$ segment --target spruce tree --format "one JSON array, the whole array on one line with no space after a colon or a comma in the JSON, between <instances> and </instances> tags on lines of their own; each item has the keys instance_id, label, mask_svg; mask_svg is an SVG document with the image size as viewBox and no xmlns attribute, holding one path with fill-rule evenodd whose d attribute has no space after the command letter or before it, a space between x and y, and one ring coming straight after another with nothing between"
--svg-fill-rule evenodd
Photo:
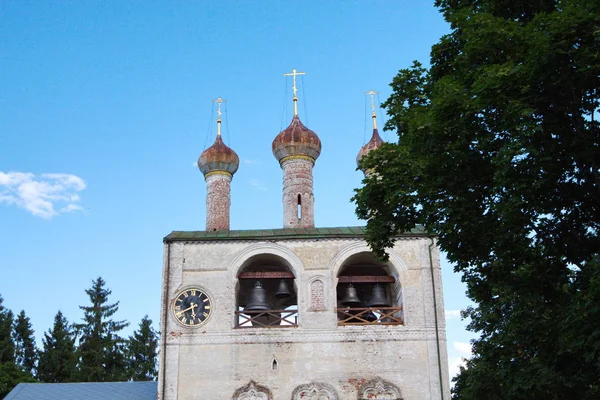
<instances>
[{"instance_id":1,"label":"spruce tree","mask_svg":"<svg viewBox=\"0 0 600 400\"><path fill-rule=\"evenodd\" d=\"M0 364L14 364L14 358L15 348L12 336L13 316L12 311L7 309L2 305L3 301L2 295L0 298Z\"/></svg>"},{"instance_id":2,"label":"spruce tree","mask_svg":"<svg viewBox=\"0 0 600 400\"><path fill-rule=\"evenodd\" d=\"M139 325L139 329L133 333L133 335L129 337L127 349L128 378L134 381L147 381L156 380L157 376L157 363L158 333L152 327L152 320L144 316Z\"/></svg>"},{"instance_id":3,"label":"spruce tree","mask_svg":"<svg viewBox=\"0 0 600 400\"><path fill-rule=\"evenodd\" d=\"M91 306L79 306L84 312L83 323L75 325L80 335L79 340L79 380L92 382L119 381L126 379L126 364L124 352L124 340L117 334L129 324L125 321L115 321L111 318L118 310L118 303L108 304L108 297L112 292L105 287L105 281L99 276L93 283L91 288L86 290L91 302Z\"/></svg>"},{"instance_id":4,"label":"spruce tree","mask_svg":"<svg viewBox=\"0 0 600 400\"><path fill-rule=\"evenodd\" d=\"M39 361L37 375L38 379L43 382L50 383L73 382L76 378L77 364L77 360L75 344L75 336L67 320L59 310L54 319L54 327L44 334L42 341L43 348L39 355Z\"/></svg>"},{"instance_id":5,"label":"spruce tree","mask_svg":"<svg viewBox=\"0 0 600 400\"><path fill-rule=\"evenodd\" d=\"M35 382L34 378L28 373L23 371L15 362L15 344L13 340L13 313L2 305L3 299L0 295L0 398L4 398L18 383L25 382Z\"/></svg>"},{"instance_id":6,"label":"spruce tree","mask_svg":"<svg viewBox=\"0 0 600 400\"><path fill-rule=\"evenodd\" d=\"M22 370L34 377L37 362L38 352L35 343L34 332L31 325L30 318L26 316L25 312L23 309L15 320L13 334L15 346L15 362Z\"/></svg>"}]
</instances>

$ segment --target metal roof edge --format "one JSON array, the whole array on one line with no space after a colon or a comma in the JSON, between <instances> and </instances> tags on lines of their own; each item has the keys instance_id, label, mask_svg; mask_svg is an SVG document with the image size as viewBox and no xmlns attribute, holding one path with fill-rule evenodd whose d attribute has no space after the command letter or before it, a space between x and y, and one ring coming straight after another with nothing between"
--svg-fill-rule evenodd
<instances>
[{"instance_id":1,"label":"metal roof edge","mask_svg":"<svg viewBox=\"0 0 600 400\"><path fill-rule=\"evenodd\" d=\"M350 238L364 238L366 231L364 226L353 226L351 227L304 228L284 229L238 230L222 231L173 231L168 235L163 238L163 243L184 242L236 241L284 240L313 239ZM427 237L431 236L421 226L417 226L412 231L394 235L394 237Z\"/></svg>"}]
</instances>

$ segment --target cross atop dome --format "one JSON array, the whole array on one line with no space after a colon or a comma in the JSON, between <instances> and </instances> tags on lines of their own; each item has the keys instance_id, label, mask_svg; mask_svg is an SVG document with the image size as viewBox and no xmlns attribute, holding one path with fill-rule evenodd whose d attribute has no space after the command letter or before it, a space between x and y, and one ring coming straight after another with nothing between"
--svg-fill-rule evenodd
<instances>
[{"instance_id":1,"label":"cross atop dome","mask_svg":"<svg viewBox=\"0 0 600 400\"><path fill-rule=\"evenodd\" d=\"M380 92L373 91L372 89L369 91L364 93L367 95L370 95L371 105L372 113L373 129L375 130L377 129L376 120L376 116L374 100L374 95L376 95L380 93Z\"/></svg>"},{"instance_id":2,"label":"cross atop dome","mask_svg":"<svg viewBox=\"0 0 600 400\"><path fill-rule=\"evenodd\" d=\"M298 115L297 103L298 99L297 97L296 76L299 75L304 75L307 73L303 72L299 72L295 69L293 69L291 73L284 73L284 76L292 76L293 78L293 87L292 85L293 92L294 112L294 116Z\"/></svg>"},{"instance_id":3,"label":"cross atop dome","mask_svg":"<svg viewBox=\"0 0 600 400\"><path fill-rule=\"evenodd\" d=\"M221 108L221 104L226 102L226 100L225 100L220 97L219 97L215 100L213 100L213 103L217 103L218 107L217 112L217 136L221 137L221 114L222 116Z\"/></svg>"}]
</instances>

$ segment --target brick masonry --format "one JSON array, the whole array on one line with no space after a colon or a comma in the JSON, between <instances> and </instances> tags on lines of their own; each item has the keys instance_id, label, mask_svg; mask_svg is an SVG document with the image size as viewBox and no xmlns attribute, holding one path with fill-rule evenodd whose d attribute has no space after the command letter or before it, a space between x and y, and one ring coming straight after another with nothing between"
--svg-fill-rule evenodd
<instances>
[{"instance_id":1,"label":"brick masonry","mask_svg":"<svg viewBox=\"0 0 600 400\"><path fill-rule=\"evenodd\" d=\"M311 297L311 311L322 311L326 310L324 284L321 280L317 279L310 283Z\"/></svg>"},{"instance_id":2,"label":"brick masonry","mask_svg":"<svg viewBox=\"0 0 600 400\"><path fill-rule=\"evenodd\" d=\"M230 224L230 184L233 177L224 171L223 173L214 173L206 177L207 190L206 205L206 231L229 230Z\"/></svg>"},{"instance_id":3,"label":"brick masonry","mask_svg":"<svg viewBox=\"0 0 600 400\"><path fill-rule=\"evenodd\" d=\"M305 228L314 227L314 209L313 176L312 171L314 163L311 159L290 157L281 163L281 167L283 171L283 200L284 222L284 228ZM300 206L298 205L300 195Z\"/></svg>"}]
</instances>

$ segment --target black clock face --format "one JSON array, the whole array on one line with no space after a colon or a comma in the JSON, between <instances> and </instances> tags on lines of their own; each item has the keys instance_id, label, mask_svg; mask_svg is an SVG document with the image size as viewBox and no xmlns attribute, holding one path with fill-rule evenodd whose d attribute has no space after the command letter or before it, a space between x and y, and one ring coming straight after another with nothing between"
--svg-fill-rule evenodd
<instances>
[{"instance_id":1,"label":"black clock face","mask_svg":"<svg viewBox=\"0 0 600 400\"><path fill-rule=\"evenodd\" d=\"M211 298L204 292L202 290L195 288L189 288L180 292L175 299L173 310L173 314L179 323L185 326L198 326L204 323L208 318L212 310Z\"/></svg>"}]
</instances>

